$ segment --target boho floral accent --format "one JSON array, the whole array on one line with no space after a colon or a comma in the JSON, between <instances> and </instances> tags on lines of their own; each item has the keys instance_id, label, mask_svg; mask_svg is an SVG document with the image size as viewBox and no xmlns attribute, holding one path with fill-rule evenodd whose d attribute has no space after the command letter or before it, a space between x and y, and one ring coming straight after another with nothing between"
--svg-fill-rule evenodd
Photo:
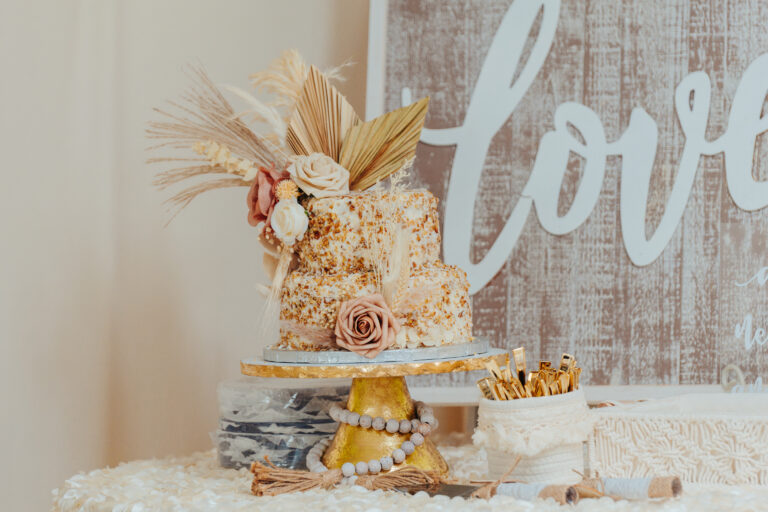
<instances>
[{"instance_id":1,"label":"boho floral accent","mask_svg":"<svg viewBox=\"0 0 768 512\"><path fill-rule=\"evenodd\" d=\"M294 181L306 193L321 198L345 194L349 192L349 172L324 153L313 153L307 156L300 155L293 158L287 169Z\"/></svg>"},{"instance_id":2,"label":"boho floral accent","mask_svg":"<svg viewBox=\"0 0 768 512\"><path fill-rule=\"evenodd\" d=\"M199 142L195 144L194 148L197 153L204 156L212 165L222 167L227 173L234 174L241 176L243 180L249 182L257 176L258 169L252 161L244 158L238 158L232 155L231 151L224 145L211 140L207 142Z\"/></svg>"},{"instance_id":3,"label":"boho floral accent","mask_svg":"<svg viewBox=\"0 0 768 512\"><path fill-rule=\"evenodd\" d=\"M199 142L214 141L239 159L251 161L255 167L275 165L282 167L286 160L286 155L265 137L254 132L242 121L230 104L201 68L193 68L190 73L196 81L179 102L171 102L168 110L154 109L164 118L159 121L151 122L147 132L149 138L157 140L158 144L149 149L189 149ZM225 167L203 160L169 156L149 159L149 163L188 162L179 167L160 172L154 182L158 187L165 188L200 176L225 175L230 171ZM251 185L241 177L223 177L189 185L167 201L178 208L176 213L185 207L200 193L219 188Z\"/></svg>"},{"instance_id":4,"label":"boho floral accent","mask_svg":"<svg viewBox=\"0 0 768 512\"><path fill-rule=\"evenodd\" d=\"M281 180L274 189L276 190L275 194L278 200L289 199L294 198L298 198L300 194L298 187L294 181L288 180Z\"/></svg>"},{"instance_id":5,"label":"boho floral accent","mask_svg":"<svg viewBox=\"0 0 768 512\"><path fill-rule=\"evenodd\" d=\"M335 329L336 343L341 347L369 358L374 358L383 350L394 344L396 335L400 328L400 324L386 303L383 296L379 293L356 298L344 302L340 305Z\"/></svg>"},{"instance_id":6,"label":"boho floral accent","mask_svg":"<svg viewBox=\"0 0 768 512\"><path fill-rule=\"evenodd\" d=\"M289 174L285 171L280 171L260 167L253 183L247 197L247 203L249 210L248 217L248 221L250 225L255 227L262 223L269 227L272 214L278 199L276 196L276 189L279 185L281 181L289 179Z\"/></svg>"},{"instance_id":7,"label":"boho floral accent","mask_svg":"<svg viewBox=\"0 0 768 512\"><path fill-rule=\"evenodd\" d=\"M302 206L297 202L296 198L279 200L274 207L271 217L270 224L272 231L277 238L287 246L291 246L298 240L302 238L308 227L308 218L306 212Z\"/></svg>"}]
</instances>

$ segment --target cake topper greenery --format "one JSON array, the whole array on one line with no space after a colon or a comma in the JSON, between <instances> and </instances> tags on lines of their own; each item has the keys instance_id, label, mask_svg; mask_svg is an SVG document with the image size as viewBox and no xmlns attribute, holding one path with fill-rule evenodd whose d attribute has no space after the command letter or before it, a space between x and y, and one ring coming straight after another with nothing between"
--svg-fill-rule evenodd
<instances>
[{"instance_id":1,"label":"cake topper greenery","mask_svg":"<svg viewBox=\"0 0 768 512\"><path fill-rule=\"evenodd\" d=\"M294 244L301 240L308 228L307 200L349 194L366 190L401 170L400 177L393 179L394 186L401 182L402 174L412 164L430 99L426 98L364 123L348 101L330 82L341 79L340 67L323 72L313 66L308 66L294 49L285 52L266 70L251 75L252 84L257 91L269 95L270 101L263 101L236 87L215 85L202 68L192 68L193 83L179 101L170 101L167 108L155 110L162 119L149 123L148 137L157 141L152 150L187 150L187 155L153 157L149 162L175 166L158 173L155 183L161 189L186 184L168 200L173 212L171 219L201 193L226 187L248 187L246 198L248 222L255 227L265 248L264 263L272 281L270 287L261 287L268 300L264 313L265 321L273 320L282 284L292 264ZM383 338L392 338L400 325L392 315L406 303L403 297L410 267L408 233L385 215L381 222L381 240L371 241L370 251L380 256L375 271L381 293L365 302L370 311L376 310L380 296L386 310L380 316L392 319L393 330L384 329ZM359 347L354 344L355 336L339 323L336 340L371 358L388 345ZM225 91L248 104L247 110L237 112L224 95ZM367 324L366 315L359 322L351 312L350 325ZM382 250L381 244L390 245L391 251Z\"/></svg>"}]
</instances>

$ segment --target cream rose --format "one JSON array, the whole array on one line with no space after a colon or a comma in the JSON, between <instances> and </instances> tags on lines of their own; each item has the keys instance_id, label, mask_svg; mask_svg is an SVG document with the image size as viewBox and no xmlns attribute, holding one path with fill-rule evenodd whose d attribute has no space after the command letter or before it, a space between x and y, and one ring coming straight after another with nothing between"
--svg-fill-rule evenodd
<instances>
[{"instance_id":1,"label":"cream rose","mask_svg":"<svg viewBox=\"0 0 768 512\"><path fill-rule=\"evenodd\" d=\"M330 157L322 153L313 153L308 156L302 155L294 157L293 162L288 166L287 170L295 182L306 194L310 194L318 198L329 197L349 193L349 172Z\"/></svg>"},{"instance_id":2,"label":"cream rose","mask_svg":"<svg viewBox=\"0 0 768 512\"><path fill-rule=\"evenodd\" d=\"M308 228L308 218L304 209L294 198L279 200L271 213L270 225L276 237L282 242L287 245L293 245L296 241L301 239Z\"/></svg>"}]
</instances>

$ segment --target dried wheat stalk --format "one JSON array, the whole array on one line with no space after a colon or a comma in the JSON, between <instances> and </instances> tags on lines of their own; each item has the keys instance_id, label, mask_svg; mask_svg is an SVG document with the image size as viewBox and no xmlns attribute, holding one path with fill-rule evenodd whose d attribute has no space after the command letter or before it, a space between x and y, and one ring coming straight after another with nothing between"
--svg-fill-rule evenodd
<instances>
[{"instance_id":1,"label":"dried wheat stalk","mask_svg":"<svg viewBox=\"0 0 768 512\"><path fill-rule=\"evenodd\" d=\"M255 133L239 118L230 104L201 68L192 68L191 73L194 83L179 102L169 102L173 110L154 109L167 120L151 122L147 131L147 136L162 142L148 149L171 148L191 150L198 141L214 141L228 148L231 152L260 166L284 165L286 156L265 138ZM162 188L194 177L227 172L218 165L196 165L167 170L159 173L155 184ZM239 178L223 178L217 180L196 184L185 189L167 201L181 210L198 195L206 191L218 188L250 185ZM152 163L165 159L151 159Z\"/></svg>"}]
</instances>

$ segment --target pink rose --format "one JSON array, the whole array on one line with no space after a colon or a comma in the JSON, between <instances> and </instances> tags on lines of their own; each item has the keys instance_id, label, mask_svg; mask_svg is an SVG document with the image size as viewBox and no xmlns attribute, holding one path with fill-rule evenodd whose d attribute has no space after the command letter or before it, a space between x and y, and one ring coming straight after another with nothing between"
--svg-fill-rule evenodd
<instances>
[{"instance_id":1,"label":"pink rose","mask_svg":"<svg viewBox=\"0 0 768 512\"><path fill-rule=\"evenodd\" d=\"M287 171L278 171L274 169L267 169L261 166L254 180L247 197L247 204L249 208L248 221L251 226L257 226L263 222L269 227L272 213L277 202L275 193L277 185L282 181L291 177Z\"/></svg>"},{"instance_id":2,"label":"pink rose","mask_svg":"<svg viewBox=\"0 0 768 512\"><path fill-rule=\"evenodd\" d=\"M377 293L372 295L351 299L342 303L339 309L335 330L336 343L341 347L369 358L374 358L383 350L393 345L397 333L401 326L387 305L382 295Z\"/></svg>"}]
</instances>

